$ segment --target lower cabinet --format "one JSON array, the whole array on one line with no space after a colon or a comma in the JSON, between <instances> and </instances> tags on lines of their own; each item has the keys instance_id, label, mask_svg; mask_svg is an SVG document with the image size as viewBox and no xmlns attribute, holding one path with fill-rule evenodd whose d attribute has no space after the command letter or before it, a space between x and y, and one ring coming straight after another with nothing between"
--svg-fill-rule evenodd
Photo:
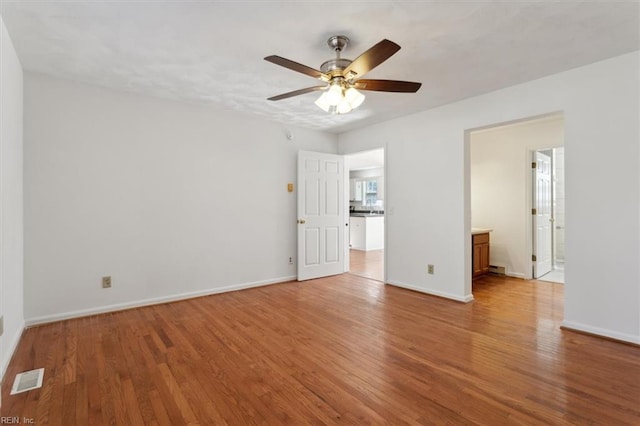
<instances>
[{"instance_id":1,"label":"lower cabinet","mask_svg":"<svg viewBox=\"0 0 640 426\"><path fill-rule=\"evenodd\" d=\"M352 249L363 250L376 250L384 248L384 217L380 216L375 216L373 217L350 217L350 246Z\"/></svg>"},{"instance_id":2,"label":"lower cabinet","mask_svg":"<svg viewBox=\"0 0 640 426\"><path fill-rule=\"evenodd\" d=\"M365 217L350 217L350 247L354 249L364 250L365 244Z\"/></svg>"},{"instance_id":3,"label":"lower cabinet","mask_svg":"<svg viewBox=\"0 0 640 426\"><path fill-rule=\"evenodd\" d=\"M473 276L474 278L489 272L490 256L489 233L478 234L472 235L473 259Z\"/></svg>"}]
</instances>

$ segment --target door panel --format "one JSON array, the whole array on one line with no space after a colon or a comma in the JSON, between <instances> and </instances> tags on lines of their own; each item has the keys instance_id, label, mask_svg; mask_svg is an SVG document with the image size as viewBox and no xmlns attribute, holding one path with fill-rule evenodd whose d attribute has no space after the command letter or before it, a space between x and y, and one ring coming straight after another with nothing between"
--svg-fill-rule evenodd
<instances>
[{"instance_id":1,"label":"door panel","mask_svg":"<svg viewBox=\"0 0 640 426\"><path fill-rule=\"evenodd\" d=\"M332 227L325 230L326 252L325 259L327 263L332 263L339 262L340 258L339 254L342 249L339 245L340 241L339 235L341 230L336 227Z\"/></svg>"},{"instance_id":2,"label":"door panel","mask_svg":"<svg viewBox=\"0 0 640 426\"><path fill-rule=\"evenodd\" d=\"M304 229L305 237L305 257L304 255L305 262L305 266L319 265L320 259L320 243L319 228L308 228L308 227Z\"/></svg>"},{"instance_id":3,"label":"door panel","mask_svg":"<svg viewBox=\"0 0 640 426\"><path fill-rule=\"evenodd\" d=\"M306 193L304 209L304 215L319 215L320 197L320 181L317 179L310 179L305 182L305 189Z\"/></svg>"},{"instance_id":4,"label":"door panel","mask_svg":"<svg viewBox=\"0 0 640 426\"><path fill-rule=\"evenodd\" d=\"M300 151L298 157L298 280L303 280L338 274L344 272L344 248L345 204L344 184L345 174L343 157L337 155L304 151Z\"/></svg>"},{"instance_id":5,"label":"door panel","mask_svg":"<svg viewBox=\"0 0 640 426\"><path fill-rule=\"evenodd\" d=\"M336 180L331 179L326 181L326 195L325 214L328 215L337 216L339 212L340 200L340 189L341 183Z\"/></svg>"},{"instance_id":6,"label":"door panel","mask_svg":"<svg viewBox=\"0 0 640 426\"><path fill-rule=\"evenodd\" d=\"M535 159L536 166L534 174L533 203L535 210L533 217L534 234L533 232L534 242L533 253L536 259L533 263L534 278L538 278L551 271L552 263L552 189L551 160L550 156L540 152L535 152Z\"/></svg>"}]
</instances>

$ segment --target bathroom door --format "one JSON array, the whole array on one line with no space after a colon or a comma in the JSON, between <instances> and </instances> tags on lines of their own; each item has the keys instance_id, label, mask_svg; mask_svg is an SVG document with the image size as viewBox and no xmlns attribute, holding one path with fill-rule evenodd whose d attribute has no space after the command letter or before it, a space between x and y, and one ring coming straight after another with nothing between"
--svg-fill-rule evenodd
<instances>
[{"instance_id":1,"label":"bathroom door","mask_svg":"<svg viewBox=\"0 0 640 426\"><path fill-rule=\"evenodd\" d=\"M297 272L299 281L343 273L345 269L345 228L346 224L344 184L345 177L344 160L342 156L330 154L304 151L299 151L298 156L298 249Z\"/></svg>"},{"instance_id":2,"label":"bathroom door","mask_svg":"<svg viewBox=\"0 0 640 426\"><path fill-rule=\"evenodd\" d=\"M533 209L533 277L538 278L551 271L552 265L552 188L551 157L541 152L534 152L534 164Z\"/></svg>"}]
</instances>

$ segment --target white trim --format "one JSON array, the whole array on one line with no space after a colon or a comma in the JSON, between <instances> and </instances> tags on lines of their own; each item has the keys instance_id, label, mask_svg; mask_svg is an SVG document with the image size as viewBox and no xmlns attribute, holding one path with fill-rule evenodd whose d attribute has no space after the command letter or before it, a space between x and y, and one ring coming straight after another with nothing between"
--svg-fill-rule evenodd
<instances>
[{"instance_id":1,"label":"white trim","mask_svg":"<svg viewBox=\"0 0 640 426\"><path fill-rule=\"evenodd\" d=\"M640 344L640 335L633 335L614 331L597 327L590 326L588 325L565 320L562 322L562 326L567 329L571 329L588 333L613 339L636 344Z\"/></svg>"},{"instance_id":2,"label":"white trim","mask_svg":"<svg viewBox=\"0 0 640 426\"><path fill-rule=\"evenodd\" d=\"M389 177L388 168L388 141L384 141L382 149L383 149L383 171L384 175L383 190L383 205L385 213L384 218L384 227L383 231L384 235L383 254L383 282L387 283L388 275L388 256L389 252L388 248L389 234L388 208L389 204L388 191L388 175Z\"/></svg>"},{"instance_id":3,"label":"white trim","mask_svg":"<svg viewBox=\"0 0 640 426\"><path fill-rule=\"evenodd\" d=\"M343 273L348 273L350 269L350 213L348 216L347 212L350 211L350 171L349 156L342 153L344 173L343 182L344 189L343 193L344 215L344 223L348 223L348 225L343 227L344 231L343 250L344 264Z\"/></svg>"},{"instance_id":4,"label":"white trim","mask_svg":"<svg viewBox=\"0 0 640 426\"><path fill-rule=\"evenodd\" d=\"M506 271L505 274L506 276L523 279L527 279L524 273L514 272L510 271Z\"/></svg>"},{"instance_id":5,"label":"white trim","mask_svg":"<svg viewBox=\"0 0 640 426\"><path fill-rule=\"evenodd\" d=\"M295 275L268 280L252 282L198 291L176 294L168 296L160 297L104 306L94 308L79 310L56 314L26 319L25 323L27 327L37 325L58 321L81 317L98 314L111 312L140 307L177 301L221 293L286 282L297 280Z\"/></svg>"},{"instance_id":6,"label":"white trim","mask_svg":"<svg viewBox=\"0 0 640 426\"><path fill-rule=\"evenodd\" d=\"M474 300L474 298L472 294L462 297L454 294L430 289L426 289L421 287L396 281L388 281L387 284L393 285L399 287L423 293L440 297L460 302L468 303Z\"/></svg>"},{"instance_id":7,"label":"white trim","mask_svg":"<svg viewBox=\"0 0 640 426\"><path fill-rule=\"evenodd\" d=\"M6 356L3 360L0 372L0 381L4 381L4 377L9 364L13 356L18 344L21 339L24 330L26 325L24 319L20 325L17 331L11 340L9 346Z\"/></svg>"}]
</instances>

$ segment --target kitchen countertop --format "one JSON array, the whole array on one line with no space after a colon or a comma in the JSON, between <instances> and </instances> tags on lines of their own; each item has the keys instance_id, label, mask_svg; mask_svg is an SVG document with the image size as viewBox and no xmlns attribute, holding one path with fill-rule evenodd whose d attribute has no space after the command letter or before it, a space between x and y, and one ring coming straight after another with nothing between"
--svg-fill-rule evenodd
<instances>
[{"instance_id":1,"label":"kitchen countertop","mask_svg":"<svg viewBox=\"0 0 640 426\"><path fill-rule=\"evenodd\" d=\"M472 228L471 231L471 235L474 235L488 233L493 231L492 229L476 228Z\"/></svg>"},{"instance_id":2,"label":"kitchen countertop","mask_svg":"<svg viewBox=\"0 0 640 426\"><path fill-rule=\"evenodd\" d=\"M384 214L382 213L350 213L350 217L384 217Z\"/></svg>"}]
</instances>

